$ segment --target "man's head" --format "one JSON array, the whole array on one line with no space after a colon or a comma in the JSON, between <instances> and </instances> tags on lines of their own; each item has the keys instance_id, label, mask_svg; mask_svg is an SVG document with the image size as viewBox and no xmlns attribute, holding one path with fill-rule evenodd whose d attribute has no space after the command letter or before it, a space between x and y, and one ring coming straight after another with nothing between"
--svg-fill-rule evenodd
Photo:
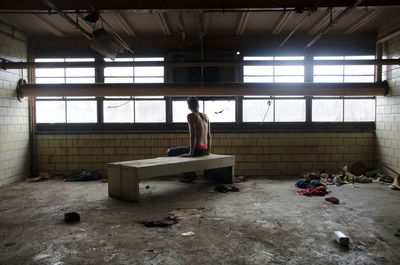
<instances>
[{"instance_id":1,"label":"man's head","mask_svg":"<svg viewBox=\"0 0 400 265\"><path fill-rule=\"evenodd\" d=\"M188 97L187 101L188 107L192 112L198 111L199 106L198 101L199 100L195 97Z\"/></svg>"}]
</instances>

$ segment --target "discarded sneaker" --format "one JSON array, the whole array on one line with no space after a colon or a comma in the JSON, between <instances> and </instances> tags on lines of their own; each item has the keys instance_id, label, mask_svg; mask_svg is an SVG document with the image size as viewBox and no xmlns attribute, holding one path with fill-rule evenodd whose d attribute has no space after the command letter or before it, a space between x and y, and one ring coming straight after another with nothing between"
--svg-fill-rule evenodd
<instances>
[{"instance_id":1,"label":"discarded sneaker","mask_svg":"<svg viewBox=\"0 0 400 265\"><path fill-rule=\"evenodd\" d=\"M215 191L223 193L230 192L238 192L241 190L238 188L233 186L223 185L219 185L215 187Z\"/></svg>"},{"instance_id":2,"label":"discarded sneaker","mask_svg":"<svg viewBox=\"0 0 400 265\"><path fill-rule=\"evenodd\" d=\"M196 175L195 172L190 172L188 173L183 173L183 175L180 179L179 181L184 183L188 183L191 182L196 179Z\"/></svg>"},{"instance_id":3,"label":"discarded sneaker","mask_svg":"<svg viewBox=\"0 0 400 265\"><path fill-rule=\"evenodd\" d=\"M335 197L327 197L329 198L325 198L325 200L330 202L334 204L339 204L339 199Z\"/></svg>"},{"instance_id":4,"label":"discarded sneaker","mask_svg":"<svg viewBox=\"0 0 400 265\"><path fill-rule=\"evenodd\" d=\"M177 223L177 219L175 217L171 217L169 216L163 219L157 220L148 220L140 221L137 223L142 224L147 227L163 227L173 225Z\"/></svg>"},{"instance_id":5,"label":"discarded sneaker","mask_svg":"<svg viewBox=\"0 0 400 265\"><path fill-rule=\"evenodd\" d=\"M80 221L80 217L79 213L75 212L68 212L70 213L65 213L64 218L65 222L69 223L74 222Z\"/></svg>"}]
</instances>

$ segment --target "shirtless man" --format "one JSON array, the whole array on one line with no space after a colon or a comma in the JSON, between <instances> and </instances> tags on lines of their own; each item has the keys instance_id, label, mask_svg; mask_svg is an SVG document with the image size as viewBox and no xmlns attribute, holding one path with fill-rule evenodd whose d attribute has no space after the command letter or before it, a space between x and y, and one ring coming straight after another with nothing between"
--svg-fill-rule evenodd
<instances>
[{"instance_id":1,"label":"shirtless man","mask_svg":"<svg viewBox=\"0 0 400 265\"><path fill-rule=\"evenodd\" d=\"M189 125L190 141L190 145L188 146L171 147L168 151L168 156L178 156L187 157L208 155L211 147L211 142L210 123L208 118L206 114L199 112L199 108L198 99L195 97L190 97L187 99L188 107L192 112L187 116L187 120Z\"/></svg>"}]
</instances>

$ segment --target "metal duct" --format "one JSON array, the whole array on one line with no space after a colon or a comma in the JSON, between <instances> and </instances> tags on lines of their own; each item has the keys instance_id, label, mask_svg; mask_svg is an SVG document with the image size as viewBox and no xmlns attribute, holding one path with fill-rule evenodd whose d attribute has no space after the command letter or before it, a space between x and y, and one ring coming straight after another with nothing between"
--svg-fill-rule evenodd
<instances>
[{"instance_id":1,"label":"metal duct","mask_svg":"<svg viewBox=\"0 0 400 265\"><path fill-rule=\"evenodd\" d=\"M99 97L106 96L188 96L192 95L201 96L230 96L253 95L280 95L284 96L293 95L315 96L319 95L328 96L371 96L386 95L389 89L387 81L376 83L274 83L210 83L206 84L192 83L162 83L140 84L136 83L120 84L107 84L103 83L91 84L27 84L20 80L17 90L18 98L29 97L38 97L43 96L47 97L58 96L95 96Z\"/></svg>"}]
</instances>

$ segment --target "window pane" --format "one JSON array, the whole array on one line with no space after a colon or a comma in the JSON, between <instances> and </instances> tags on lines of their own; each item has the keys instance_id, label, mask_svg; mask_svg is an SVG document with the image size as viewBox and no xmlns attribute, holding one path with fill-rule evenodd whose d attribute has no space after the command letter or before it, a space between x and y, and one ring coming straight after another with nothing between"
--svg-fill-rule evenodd
<instances>
[{"instance_id":1,"label":"window pane","mask_svg":"<svg viewBox=\"0 0 400 265\"><path fill-rule=\"evenodd\" d=\"M66 78L66 83L95 83L95 79L94 77L90 78L74 77L70 78Z\"/></svg>"},{"instance_id":2,"label":"window pane","mask_svg":"<svg viewBox=\"0 0 400 265\"><path fill-rule=\"evenodd\" d=\"M313 79L314 82L324 82L339 83L343 83L343 76L314 76Z\"/></svg>"},{"instance_id":3,"label":"window pane","mask_svg":"<svg viewBox=\"0 0 400 265\"><path fill-rule=\"evenodd\" d=\"M134 58L134 61L164 61L164 58L162 57L145 57L141 58Z\"/></svg>"},{"instance_id":4,"label":"window pane","mask_svg":"<svg viewBox=\"0 0 400 265\"><path fill-rule=\"evenodd\" d=\"M104 78L104 82L107 83L133 83L133 78L121 78L115 77L107 78L108 77Z\"/></svg>"},{"instance_id":5,"label":"window pane","mask_svg":"<svg viewBox=\"0 0 400 265\"><path fill-rule=\"evenodd\" d=\"M65 123L65 102L63 101L37 101L36 104L36 122L39 123Z\"/></svg>"},{"instance_id":6,"label":"window pane","mask_svg":"<svg viewBox=\"0 0 400 265\"><path fill-rule=\"evenodd\" d=\"M172 118L173 122L187 122L187 116L190 112L190 110L188 108L187 102L182 100L183 101L173 101L172 104L172 109L173 107L172 113L173 117ZM204 112L203 107L203 101L200 101L199 99L199 110L200 112Z\"/></svg>"},{"instance_id":7,"label":"window pane","mask_svg":"<svg viewBox=\"0 0 400 265\"><path fill-rule=\"evenodd\" d=\"M302 56L277 56L273 58L276 60L304 60L304 57Z\"/></svg>"},{"instance_id":8,"label":"window pane","mask_svg":"<svg viewBox=\"0 0 400 265\"><path fill-rule=\"evenodd\" d=\"M275 66L275 75L304 75L304 66Z\"/></svg>"},{"instance_id":9,"label":"window pane","mask_svg":"<svg viewBox=\"0 0 400 265\"><path fill-rule=\"evenodd\" d=\"M301 122L305 121L305 100L275 100L275 121L280 122Z\"/></svg>"},{"instance_id":10,"label":"window pane","mask_svg":"<svg viewBox=\"0 0 400 265\"><path fill-rule=\"evenodd\" d=\"M66 80L62 77L60 78L36 78L35 82L38 84L53 83L53 84L58 83L56 84L60 83L64 83L65 81Z\"/></svg>"},{"instance_id":11,"label":"window pane","mask_svg":"<svg viewBox=\"0 0 400 265\"><path fill-rule=\"evenodd\" d=\"M162 83L164 82L164 78L162 77L135 77L134 80L135 83Z\"/></svg>"},{"instance_id":12,"label":"window pane","mask_svg":"<svg viewBox=\"0 0 400 265\"><path fill-rule=\"evenodd\" d=\"M166 120L166 116L165 101L163 100L137 100L135 103L135 122L165 122Z\"/></svg>"},{"instance_id":13,"label":"window pane","mask_svg":"<svg viewBox=\"0 0 400 265\"><path fill-rule=\"evenodd\" d=\"M373 99L345 99L345 102L344 121L375 121L375 100Z\"/></svg>"},{"instance_id":14,"label":"window pane","mask_svg":"<svg viewBox=\"0 0 400 265\"><path fill-rule=\"evenodd\" d=\"M122 100L106 100L103 102L104 114L104 122L107 123L124 123L122 122L133 123L134 121L134 114L133 101L131 100L126 101Z\"/></svg>"},{"instance_id":15,"label":"window pane","mask_svg":"<svg viewBox=\"0 0 400 265\"><path fill-rule=\"evenodd\" d=\"M104 76L111 77L129 77L133 76L133 67L106 67L104 70Z\"/></svg>"},{"instance_id":16,"label":"window pane","mask_svg":"<svg viewBox=\"0 0 400 265\"><path fill-rule=\"evenodd\" d=\"M344 70L345 75L374 75L375 71L375 67L372 65L345 65Z\"/></svg>"},{"instance_id":17,"label":"window pane","mask_svg":"<svg viewBox=\"0 0 400 265\"><path fill-rule=\"evenodd\" d=\"M315 66L314 67L314 75L343 75L343 65L317 65Z\"/></svg>"},{"instance_id":18,"label":"window pane","mask_svg":"<svg viewBox=\"0 0 400 265\"><path fill-rule=\"evenodd\" d=\"M362 82L369 83L374 82L375 78L374 76L345 76L344 79L345 82Z\"/></svg>"},{"instance_id":19,"label":"window pane","mask_svg":"<svg viewBox=\"0 0 400 265\"><path fill-rule=\"evenodd\" d=\"M152 76L156 76L161 77L159 76L164 76L164 67L160 66L162 67L134 67L134 72L135 76L142 76L147 77Z\"/></svg>"},{"instance_id":20,"label":"window pane","mask_svg":"<svg viewBox=\"0 0 400 265\"><path fill-rule=\"evenodd\" d=\"M265 82L265 83L269 82L273 82L273 77L271 76L266 76L268 77L263 76L255 77L244 76L244 80L243 81L248 83L253 82Z\"/></svg>"},{"instance_id":21,"label":"window pane","mask_svg":"<svg viewBox=\"0 0 400 265\"><path fill-rule=\"evenodd\" d=\"M38 58L34 60L36 61L34 62L64 62L64 58Z\"/></svg>"},{"instance_id":22,"label":"window pane","mask_svg":"<svg viewBox=\"0 0 400 265\"><path fill-rule=\"evenodd\" d=\"M97 121L97 102L95 101L67 101L67 123L96 123Z\"/></svg>"},{"instance_id":23,"label":"window pane","mask_svg":"<svg viewBox=\"0 0 400 265\"><path fill-rule=\"evenodd\" d=\"M296 82L304 82L304 77L302 76L275 76L275 82L283 82L281 83L289 82L287 83Z\"/></svg>"},{"instance_id":24,"label":"window pane","mask_svg":"<svg viewBox=\"0 0 400 265\"><path fill-rule=\"evenodd\" d=\"M316 56L315 55L314 60L344 60L344 57L342 56Z\"/></svg>"},{"instance_id":25,"label":"window pane","mask_svg":"<svg viewBox=\"0 0 400 265\"><path fill-rule=\"evenodd\" d=\"M35 76L38 77L64 77L64 68L37 68L35 71Z\"/></svg>"},{"instance_id":26,"label":"window pane","mask_svg":"<svg viewBox=\"0 0 400 265\"><path fill-rule=\"evenodd\" d=\"M273 104L273 100L270 100L264 99L262 100L243 100L243 121L246 122L272 122L273 120L273 109L274 111Z\"/></svg>"},{"instance_id":27,"label":"window pane","mask_svg":"<svg viewBox=\"0 0 400 265\"><path fill-rule=\"evenodd\" d=\"M95 75L95 69L93 68L66 68L66 76L69 77L94 77Z\"/></svg>"},{"instance_id":28,"label":"window pane","mask_svg":"<svg viewBox=\"0 0 400 265\"><path fill-rule=\"evenodd\" d=\"M244 75L273 75L273 66L244 66L243 72L244 70Z\"/></svg>"},{"instance_id":29,"label":"window pane","mask_svg":"<svg viewBox=\"0 0 400 265\"><path fill-rule=\"evenodd\" d=\"M246 60L244 61L249 60L273 60L273 57L259 56L251 56L249 57L243 57L243 60Z\"/></svg>"},{"instance_id":30,"label":"window pane","mask_svg":"<svg viewBox=\"0 0 400 265\"><path fill-rule=\"evenodd\" d=\"M209 118L210 122L234 122L235 120L235 101L233 100L217 100L213 101L205 101L204 104L205 112Z\"/></svg>"},{"instance_id":31,"label":"window pane","mask_svg":"<svg viewBox=\"0 0 400 265\"><path fill-rule=\"evenodd\" d=\"M312 121L323 122L339 122L343 121L343 100L335 100L329 99L323 100L317 99L313 99L312 102Z\"/></svg>"}]
</instances>

